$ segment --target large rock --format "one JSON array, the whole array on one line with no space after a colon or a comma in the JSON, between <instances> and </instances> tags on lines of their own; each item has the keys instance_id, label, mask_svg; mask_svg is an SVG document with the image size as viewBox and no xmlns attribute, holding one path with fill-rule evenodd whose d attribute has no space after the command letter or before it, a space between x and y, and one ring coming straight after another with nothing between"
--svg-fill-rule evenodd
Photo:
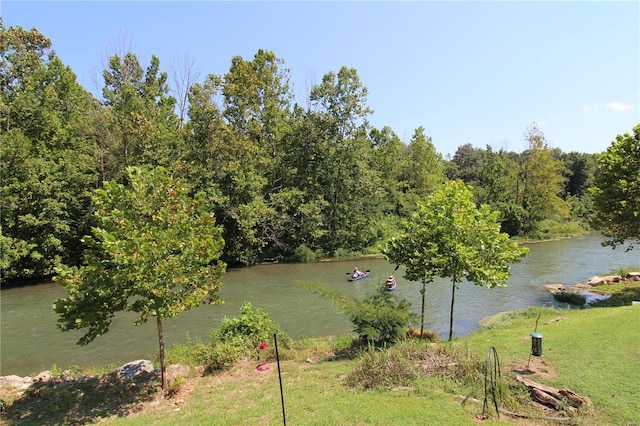
<instances>
[{"instance_id":1,"label":"large rock","mask_svg":"<svg viewBox=\"0 0 640 426\"><path fill-rule=\"evenodd\" d=\"M571 290L576 291L588 291L592 289L592 285L583 283L577 283L572 286L571 285Z\"/></svg>"},{"instance_id":2,"label":"large rock","mask_svg":"<svg viewBox=\"0 0 640 426\"><path fill-rule=\"evenodd\" d=\"M30 387L33 382L32 378L27 376L22 377L15 375L9 375L0 377L0 389L24 390Z\"/></svg>"},{"instance_id":3,"label":"large rock","mask_svg":"<svg viewBox=\"0 0 640 426\"><path fill-rule=\"evenodd\" d=\"M591 278L587 281L587 284L593 285L610 284L608 283L618 282L622 280L622 277L619 275L612 275L608 276L595 276Z\"/></svg>"},{"instance_id":4,"label":"large rock","mask_svg":"<svg viewBox=\"0 0 640 426\"><path fill-rule=\"evenodd\" d=\"M626 277L628 280L635 281L640 281L640 272L629 272Z\"/></svg>"},{"instance_id":5,"label":"large rock","mask_svg":"<svg viewBox=\"0 0 640 426\"><path fill-rule=\"evenodd\" d=\"M123 365L116 370L117 375L122 379L133 379L143 374L148 374L153 372L154 368L152 362L148 360L136 360Z\"/></svg>"},{"instance_id":6,"label":"large rock","mask_svg":"<svg viewBox=\"0 0 640 426\"><path fill-rule=\"evenodd\" d=\"M40 373L36 376L33 380L34 383L39 382L47 382L51 380L53 376L51 372L47 370Z\"/></svg>"},{"instance_id":7,"label":"large rock","mask_svg":"<svg viewBox=\"0 0 640 426\"><path fill-rule=\"evenodd\" d=\"M557 292L561 292L566 290L565 286L562 284L547 284L543 287L548 290L549 290L554 293Z\"/></svg>"},{"instance_id":8,"label":"large rock","mask_svg":"<svg viewBox=\"0 0 640 426\"><path fill-rule=\"evenodd\" d=\"M167 380L172 380L176 378L181 377L187 378L190 374L190 367L185 365L179 364L172 364L167 366L166 374L167 376Z\"/></svg>"}]
</instances>

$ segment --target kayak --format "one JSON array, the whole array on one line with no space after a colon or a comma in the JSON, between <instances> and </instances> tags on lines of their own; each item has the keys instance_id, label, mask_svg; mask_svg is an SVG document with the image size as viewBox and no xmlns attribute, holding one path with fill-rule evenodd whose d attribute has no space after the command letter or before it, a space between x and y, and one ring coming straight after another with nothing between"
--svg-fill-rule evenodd
<instances>
[{"instance_id":1,"label":"kayak","mask_svg":"<svg viewBox=\"0 0 640 426\"><path fill-rule=\"evenodd\" d=\"M389 291L393 291L397 286L397 283L394 279L394 281L389 284L390 283L386 283L388 292Z\"/></svg>"},{"instance_id":2,"label":"kayak","mask_svg":"<svg viewBox=\"0 0 640 426\"><path fill-rule=\"evenodd\" d=\"M365 273L357 277L350 276L348 279L348 281L357 281L364 278L368 277L370 275L370 271L368 269Z\"/></svg>"}]
</instances>

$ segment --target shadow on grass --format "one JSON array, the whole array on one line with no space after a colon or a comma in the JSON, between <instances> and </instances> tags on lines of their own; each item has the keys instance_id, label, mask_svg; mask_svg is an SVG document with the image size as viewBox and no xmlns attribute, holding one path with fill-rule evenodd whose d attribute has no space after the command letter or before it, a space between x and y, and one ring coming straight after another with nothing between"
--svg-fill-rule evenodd
<instances>
[{"instance_id":1,"label":"shadow on grass","mask_svg":"<svg viewBox=\"0 0 640 426\"><path fill-rule=\"evenodd\" d=\"M144 402L148 402L160 395L160 381L157 373L143 374L134 380L123 380L112 374L98 378L91 378L84 381L55 379L45 382L35 383L18 398L6 406L1 416L2 424L11 425L51 425L70 424L79 425L99 422L100 418L105 418L113 416L124 417L139 410Z\"/></svg>"}]
</instances>

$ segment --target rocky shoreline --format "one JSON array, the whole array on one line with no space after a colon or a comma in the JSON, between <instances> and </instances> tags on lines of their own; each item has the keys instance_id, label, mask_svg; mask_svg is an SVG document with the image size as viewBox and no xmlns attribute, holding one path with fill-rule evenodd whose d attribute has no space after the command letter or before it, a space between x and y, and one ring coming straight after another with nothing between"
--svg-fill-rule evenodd
<instances>
[{"instance_id":1,"label":"rocky shoreline","mask_svg":"<svg viewBox=\"0 0 640 426\"><path fill-rule=\"evenodd\" d=\"M16 375L0 376L0 391L4 394L8 393L19 396L33 386L44 386L63 387L78 384L89 384L93 382L98 382L100 378L97 376L88 376L82 375L78 377L74 377L71 371L67 370L58 376L54 376L50 371L43 371L34 377L26 376L22 377ZM126 363L107 375L117 380L122 381L132 381L147 375L160 375L160 370L154 368L153 363L148 360L137 360ZM190 373L190 367L179 364L167 365L167 374L168 380L174 379L178 377L188 377Z\"/></svg>"},{"instance_id":2,"label":"rocky shoreline","mask_svg":"<svg viewBox=\"0 0 640 426\"><path fill-rule=\"evenodd\" d=\"M600 300L608 297L606 286L612 284L628 281L640 281L640 272L630 272L624 276L619 275L595 276L582 283L577 283L570 286L567 286L563 284L547 284L543 286L544 288L552 293L568 292L581 294L585 296L588 304L596 300ZM633 301L634 305L640 305L640 301Z\"/></svg>"}]
</instances>

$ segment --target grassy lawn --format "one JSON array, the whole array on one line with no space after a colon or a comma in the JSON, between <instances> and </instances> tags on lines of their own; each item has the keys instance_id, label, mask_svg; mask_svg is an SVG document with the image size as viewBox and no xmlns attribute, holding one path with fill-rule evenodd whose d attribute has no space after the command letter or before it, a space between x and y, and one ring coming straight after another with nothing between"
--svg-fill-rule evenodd
<instances>
[{"instance_id":1,"label":"grassy lawn","mask_svg":"<svg viewBox=\"0 0 640 426\"><path fill-rule=\"evenodd\" d=\"M611 308L595 308L568 311L538 310L541 314L536 332L543 334L543 356L534 360L532 369L543 379L539 381L557 388L566 387L579 394L589 397L594 405L593 424L622 425L640 425L640 306L626 306ZM527 371L531 341L530 335L534 330L537 316L528 316L521 313L512 315L516 318L511 321L500 320L488 330L483 330L464 339L471 351L479 351L490 345L495 347L506 370Z\"/></svg>"}]
</instances>

